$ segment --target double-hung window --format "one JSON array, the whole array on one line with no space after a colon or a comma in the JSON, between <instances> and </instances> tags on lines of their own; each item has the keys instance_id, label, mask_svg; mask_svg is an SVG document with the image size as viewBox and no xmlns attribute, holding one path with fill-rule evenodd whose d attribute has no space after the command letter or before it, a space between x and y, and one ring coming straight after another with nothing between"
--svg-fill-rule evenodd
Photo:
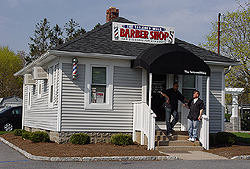
<instances>
[{"instance_id":1,"label":"double-hung window","mask_svg":"<svg viewBox=\"0 0 250 169\"><path fill-rule=\"evenodd\" d=\"M87 77L88 75L86 98L86 104L85 108L94 109L112 109L112 104L113 80L113 76L112 78L113 72L113 67L111 66L93 65L89 65L89 69L87 69L86 74Z\"/></svg>"},{"instance_id":2,"label":"double-hung window","mask_svg":"<svg viewBox=\"0 0 250 169\"><path fill-rule=\"evenodd\" d=\"M27 105L27 109L30 110L31 106L31 96L32 98L31 94L32 94L31 90L32 86L30 85L28 85L28 92Z\"/></svg>"},{"instance_id":3,"label":"double-hung window","mask_svg":"<svg viewBox=\"0 0 250 169\"><path fill-rule=\"evenodd\" d=\"M54 84L53 79L53 73L54 69L53 71L53 66L48 69L49 75L49 80L48 78L49 82L49 104L48 104L50 108L53 108L53 99L54 95L53 97L54 90L54 87L53 82Z\"/></svg>"},{"instance_id":4,"label":"double-hung window","mask_svg":"<svg viewBox=\"0 0 250 169\"><path fill-rule=\"evenodd\" d=\"M93 65L92 70L91 88L91 103L106 103L106 97L107 91L106 93L107 83L107 68L105 67L94 67Z\"/></svg>"},{"instance_id":5,"label":"double-hung window","mask_svg":"<svg viewBox=\"0 0 250 169\"><path fill-rule=\"evenodd\" d=\"M37 85L38 83L37 92L37 97L40 98L41 98L42 88L42 80L38 80Z\"/></svg>"},{"instance_id":6,"label":"double-hung window","mask_svg":"<svg viewBox=\"0 0 250 169\"><path fill-rule=\"evenodd\" d=\"M196 76L194 75L183 75L182 78L182 94L189 100L191 100L193 97L193 92L196 88Z\"/></svg>"}]
</instances>

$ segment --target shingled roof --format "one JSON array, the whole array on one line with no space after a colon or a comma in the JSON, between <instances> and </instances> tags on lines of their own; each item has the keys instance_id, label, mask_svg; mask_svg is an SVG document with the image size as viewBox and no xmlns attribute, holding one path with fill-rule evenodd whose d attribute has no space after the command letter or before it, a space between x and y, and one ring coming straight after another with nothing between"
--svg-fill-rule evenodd
<instances>
[{"instance_id":1,"label":"shingled roof","mask_svg":"<svg viewBox=\"0 0 250 169\"><path fill-rule=\"evenodd\" d=\"M151 47L155 46L156 44L141 43L135 42L112 41L112 22L130 23L137 24L122 17L118 17L109 22L78 37L70 41L52 49L53 50L72 52L92 53L111 54L115 55L134 56L139 56L142 52ZM176 38L174 43L190 51L200 58L205 61L228 62L238 62L229 58L194 45Z\"/></svg>"}]
</instances>

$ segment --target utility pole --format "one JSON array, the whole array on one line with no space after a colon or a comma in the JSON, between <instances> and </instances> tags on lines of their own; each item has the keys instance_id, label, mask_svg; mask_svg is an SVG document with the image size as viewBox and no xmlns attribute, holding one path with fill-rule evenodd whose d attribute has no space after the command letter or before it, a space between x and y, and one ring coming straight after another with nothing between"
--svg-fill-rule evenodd
<instances>
[{"instance_id":1,"label":"utility pole","mask_svg":"<svg viewBox=\"0 0 250 169\"><path fill-rule=\"evenodd\" d=\"M218 46L217 53L220 54L220 21L221 13L219 13L218 16Z\"/></svg>"}]
</instances>

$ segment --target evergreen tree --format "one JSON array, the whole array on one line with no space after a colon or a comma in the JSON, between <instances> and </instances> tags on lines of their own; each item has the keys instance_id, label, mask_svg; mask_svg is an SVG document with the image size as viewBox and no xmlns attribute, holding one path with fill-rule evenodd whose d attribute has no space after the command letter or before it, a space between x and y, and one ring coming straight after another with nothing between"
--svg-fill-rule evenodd
<instances>
[{"instance_id":1,"label":"evergreen tree","mask_svg":"<svg viewBox=\"0 0 250 169\"><path fill-rule=\"evenodd\" d=\"M94 27L94 29L102 25L99 23L97 23Z\"/></svg>"},{"instance_id":2,"label":"evergreen tree","mask_svg":"<svg viewBox=\"0 0 250 169\"><path fill-rule=\"evenodd\" d=\"M32 61L40 56L48 50L51 46L50 42L51 32L50 27L50 23L45 17L44 19L40 21L41 22L36 24L36 28L34 32L34 37L30 37L30 39L32 42L33 43L29 43L30 53L30 58L27 58L26 62Z\"/></svg>"},{"instance_id":3,"label":"evergreen tree","mask_svg":"<svg viewBox=\"0 0 250 169\"><path fill-rule=\"evenodd\" d=\"M76 37L85 33L86 33L86 30L81 27L80 28L80 24L72 19L70 19L68 23L65 24L64 29L62 29L57 23L51 30L50 27L50 22L45 18L36 24L36 28L34 32L34 37L30 37L30 39L32 43L29 43L29 50L30 50L29 54L24 57L26 65L36 59L43 54L48 50L53 47L55 47ZM63 35L66 34L65 36Z\"/></svg>"},{"instance_id":4,"label":"evergreen tree","mask_svg":"<svg viewBox=\"0 0 250 169\"><path fill-rule=\"evenodd\" d=\"M74 18L70 19L68 23L66 23L64 27L66 35L65 41L67 41L71 40L76 37L85 33L86 33L86 30L82 28L81 28L79 23L73 20L73 19Z\"/></svg>"},{"instance_id":5,"label":"evergreen tree","mask_svg":"<svg viewBox=\"0 0 250 169\"><path fill-rule=\"evenodd\" d=\"M50 43L52 47L58 46L59 45L63 43L64 41L63 35L63 31L59 25L57 23L50 32Z\"/></svg>"}]
</instances>

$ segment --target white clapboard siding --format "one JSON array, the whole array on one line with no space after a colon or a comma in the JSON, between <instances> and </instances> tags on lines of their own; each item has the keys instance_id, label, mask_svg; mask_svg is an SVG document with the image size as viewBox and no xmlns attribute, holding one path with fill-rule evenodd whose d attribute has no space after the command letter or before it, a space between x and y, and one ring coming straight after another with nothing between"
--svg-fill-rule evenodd
<instances>
[{"instance_id":1,"label":"white clapboard siding","mask_svg":"<svg viewBox=\"0 0 250 169\"><path fill-rule=\"evenodd\" d=\"M62 114L62 130L64 127L64 123L65 115L70 114L70 115L75 112L83 112L84 108L84 97L85 79L85 65L81 64L78 64L77 72L78 76L76 80L72 80L72 64L67 63L63 63L62 66ZM73 121L71 125L74 125Z\"/></svg>"},{"instance_id":2,"label":"white clapboard siding","mask_svg":"<svg viewBox=\"0 0 250 169\"><path fill-rule=\"evenodd\" d=\"M120 67L115 67L114 80L114 90L113 107L115 111L127 111L127 113L131 113L132 114L133 107L132 102L137 101L141 101L142 95L142 74L141 69L135 69Z\"/></svg>"},{"instance_id":3,"label":"white clapboard siding","mask_svg":"<svg viewBox=\"0 0 250 169\"><path fill-rule=\"evenodd\" d=\"M48 91L49 93L47 80L41 80L42 86L41 98L37 96L38 91L38 80L36 80L36 85L30 85L31 89L32 89L31 96L31 106L29 110L28 107L28 85L24 85L24 104L25 108L24 119L24 126L48 130L56 131L57 127L57 123L58 103L58 89L59 85L58 84L58 79L59 81L57 74L59 70L59 66L55 66L56 69L54 71L55 76L53 77L55 82L54 91L55 95L53 103L53 108L49 108L48 105L48 100L49 102L48 95Z\"/></svg>"},{"instance_id":4,"label":"white clapboard siding","mask_svg":"<svg viewBox=\"0 0 250 169\"><path fill-rule=\"evenodd\" d=\"M71 74L72 68L71 64L63 64L63 68L62 103L62 131L67 131L100 132L132 132L132 116L133 108L132 101L140 101L142 96L141 77L141 69L134 69L123 67L114 67L113 84L113 110L94 110L84 109L84 98L85 76L84 78L85 71L85 67L82 65L78 66L78 79L75 81L82 81L80 82L71 82ZM74 102L74 104L70 103Z\"/></svg>"},{"instance_id":5,"label":"white clapboard siding","mask_svg":"<svg viewBox=\"0 0 250 169\"><path fill-rule=\"evenodd\" d=\"M221 125L222 119L222 113L224 113L222 107L222 96L223 98L222 91L222 76L223 76L222 72L213 72L211 73L210 82L210 97L209 116L209 121L210 121L209 125L210 133L216 133L221 131L222 129L222 123ZM202 92L203 99L206 105L206 77L203 77L202 88Z\"/></svg>"}]
</instances>

